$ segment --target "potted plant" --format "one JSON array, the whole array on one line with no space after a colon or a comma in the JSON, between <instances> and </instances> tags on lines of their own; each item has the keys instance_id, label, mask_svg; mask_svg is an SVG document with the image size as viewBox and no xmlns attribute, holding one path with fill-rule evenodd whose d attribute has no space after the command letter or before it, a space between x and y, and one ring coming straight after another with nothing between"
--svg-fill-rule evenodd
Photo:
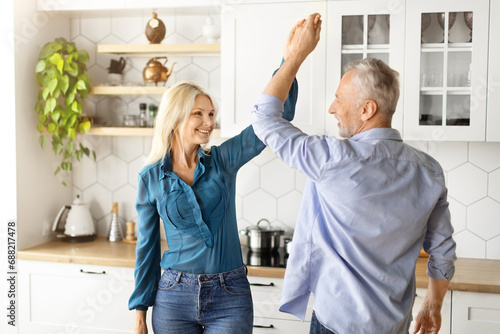
<instances>
[{"instance_id":1,"label":"potted plant","mask_svg":"<svg viewBox=\"0 0 500 334\"><path fill-rule=\"evenodd\" d=\"M82 115L82 102L90 89L89 78L86 73L86 63L89 57L85 50L77 50L74 42L69 42L63 38L58 38L44 45L39 55L35 70L38 82L41 86L35 109L39 117L37 128L40 133L39 142L43 150L50 139L52 146L52 150L60 162L54 173L56 177L60 172L66 173L61 178L62 185L66 185L66 180L72 170L75 157L79 162L84 155L90 157L90 150L79 141L78 134L88 133L92 123ZM95 162L95 152L92 151L92 156Z\"/></svg>"}]
</instances>

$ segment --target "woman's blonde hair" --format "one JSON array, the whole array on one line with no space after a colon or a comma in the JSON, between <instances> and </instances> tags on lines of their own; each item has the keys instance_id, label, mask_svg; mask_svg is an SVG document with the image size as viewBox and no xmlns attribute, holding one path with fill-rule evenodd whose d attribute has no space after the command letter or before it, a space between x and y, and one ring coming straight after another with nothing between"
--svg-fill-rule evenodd
<instances>
[{"instance_id":1,"label":"woman's blonde hair","mask_svg":"<svg viewBox=\"0 0 500 334\"><path fill-rule=\"evenodd\" d=\"M208 96L216 113L216 107L212 98L207 91L195 83L187 81L182 81L169 88L163 95L160 104L158 113L155 122L154 134L151 151L149 155L146 159L145 164L151 164L163 159L171 150L174 137L177 131L183 147L182 139L185 126L192 110L197 96L200 95ZM210 149L203 148L207 153Z\"/></svg>"}]
</instances>

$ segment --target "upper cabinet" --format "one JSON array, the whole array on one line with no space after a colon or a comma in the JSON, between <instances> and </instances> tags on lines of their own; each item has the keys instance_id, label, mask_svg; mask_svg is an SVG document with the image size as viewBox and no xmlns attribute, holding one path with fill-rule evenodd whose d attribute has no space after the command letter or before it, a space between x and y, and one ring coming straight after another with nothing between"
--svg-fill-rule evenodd
<instances>
[{"instance_id":1,"label":"upper cabinet","mask_svg":"<svg viewBox=\"0 0 500 334\"><path fill-rule=\"evenodd\" d=\"M327 75L326 98L327 107L333 101L338 84L344 72L344 68L349 62L369 57L377 58L382 60L394 69L399 72L401 85L404 81L404 45L405 11L404 2L399 3L395 6L390 6L387 0L365 0L363 1L329 1L328 6L328 16L326 20L327 38ZM403 118L403 98L402 93L391 125L398 130L402 130ZM338 132L337 121L333 116L325 112L326 134L337 136Z\"/></svg>"},{"instance_id":2,"label":"upper cabinet","mask_svg":"<svg viewBox=\"0 0 500 334\"><path fill-rule=\"evenodd\" d=\"M303 2L301 3L271 4L262 4L223 6L222 11L222 40L221 61L222 67L221 80L223 88L221 94L221 136L226 137L235 135L250 124L252 108L266 86L275 70L280 66L286 39L293 25L308 14L316 12L326 15L326 2ZM324 133L325 93L326 39L325 29L322 29L320 41L316 49L306 60L301 67L297 77L299 84L299 97L295 116L293 123L308 134Z\"/></svg>"},{"instance_id":3,"label":"upper cabinet","mask_svg":"<svg viewBox=\"0 0 500 334\"><path fill-rule=\"evenodd\" d=\"M489 0L456 0L452 1L440 0L423 0L421 1L408 1L406 20L406 52L405 81L404 138L411 140L486 141L486 124L487 114L486 103L488 67Z\"/></svg>"},{"instance_id":4,"label":"upper cabinet","mask_svg":"<svg viewBox=\"0 0 500 334\"><path fill-rule=\"evenodd\" d=\"M487 102L487 108L488 112L487 119L487 124L486 141L500 141L500 133L499 129L500 123L500 62L497 60L500 59L500 43L497 42L500 40L500 1L492 0L490 7L490 28L489 32L490 36L489 51L487 85L488 89ZM486 77L481 77L479 82L483 85L486 85ZM483 99L486 97L482 95L478 97ZM484 93L484 89L478 92L480 93Z\"/></svg>"},{"instance_id":5,"label":"upper cabinet","mask_svg":"<svg viewBox=\"0 0 500 334\"><path fill-rule=\"evenodd\" d=\"M220 5L221 0L171 0L167 1L161 0L143 0L139 1L135 0L60 0L56 1L52 0L37 0L37 7L39 11L58 11L103 10L139 9L150 8L182 8L212 6Z\"/></svg>"}]
</instances>

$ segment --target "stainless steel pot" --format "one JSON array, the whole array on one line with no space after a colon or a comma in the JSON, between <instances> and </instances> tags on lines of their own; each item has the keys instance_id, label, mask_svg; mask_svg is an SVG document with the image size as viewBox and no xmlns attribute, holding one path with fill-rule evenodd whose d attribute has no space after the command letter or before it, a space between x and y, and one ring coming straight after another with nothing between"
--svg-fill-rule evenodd
<instances>
[{"instance_id":1,"label":"stainless steel pot","mask_svg":"<svg viewBox=\"0 0 500 334\"><path fill-rule=\"evenodd\" d=\"M278 229L273 228L270 222L266 219L262 219L258 221L257 225L248 227L244 230L242 230L239 232L247 236L248 246L251 251L258 252L270 252L277 251L280 246L280 237L284 234L284 230ZM268 226L261 226L261 222L266 222Z\"/></svg>"}]
</instances>

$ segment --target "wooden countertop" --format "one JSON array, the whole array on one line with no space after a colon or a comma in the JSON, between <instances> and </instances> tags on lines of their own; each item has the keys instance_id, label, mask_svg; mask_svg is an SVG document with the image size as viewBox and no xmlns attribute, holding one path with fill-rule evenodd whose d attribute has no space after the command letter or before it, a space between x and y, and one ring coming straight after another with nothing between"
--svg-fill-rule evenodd
<instances>
[{"instance_id":1,"label":"wooden countertop","mask_svg":"<svg viewBox=\"0 0 500 334\"><path fill-rule=\"evenodd\" d=\"M64 263L73 263L127 267L135 267L135 245L122 242L110 242L103 238L98 238L94 241L81 243L68 243L57 240L17 252L18 259L40 261L44 261ZM475 292L494 293L500 294L500 260L492 260L460 258L455 262L456 270L455 275L450 284L449 289L454 290ZM248 275L279 278L284 278L285 269L280 268L248 266ZM418 288L427 288L428 278L426 274L427 265L427 258L419 258L416 267L416 283ZM167 249L166 242L161 247Z\"/></svg>"}]
</instances>

